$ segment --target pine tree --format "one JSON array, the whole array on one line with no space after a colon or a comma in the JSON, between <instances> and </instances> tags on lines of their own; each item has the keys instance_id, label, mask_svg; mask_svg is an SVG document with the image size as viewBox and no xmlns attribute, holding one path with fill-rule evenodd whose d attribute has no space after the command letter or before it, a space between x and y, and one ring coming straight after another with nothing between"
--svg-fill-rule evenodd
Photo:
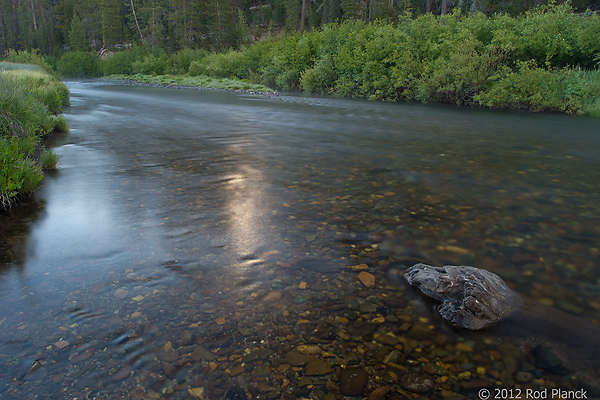
<instances>
[{"instance_id":1,"label":"pine tree","mask_svg":"<svg viewBox=\"0 0 600 400\"><path fill-rule=\"evenodd\" d=\"M85 51L89 50L89 46L85 37L84 29L78 14L75 12L71 21L71 28L68 35L68 39L71 51Z\"/></svg>"},{"instance_id":2,"label":"pine tree","mask_svg":"<svg viewBox=\"0 0 600 400\"><path fill-rule=\"evenodd\" d=\"M123 42L124 36L121 13L121 4L119 0L103 0L100 7L101 11L102 33L103 47L107 48L114 47Z\"/></svg>"}]
</instances>

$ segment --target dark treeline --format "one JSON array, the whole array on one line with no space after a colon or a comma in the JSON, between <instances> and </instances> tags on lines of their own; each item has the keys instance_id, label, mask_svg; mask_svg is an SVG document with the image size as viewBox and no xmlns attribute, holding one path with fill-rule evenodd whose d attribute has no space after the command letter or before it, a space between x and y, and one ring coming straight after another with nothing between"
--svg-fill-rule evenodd
<instances>
[{"instance_id":1,"label":"dark treeline","mask_svg":"<svg viewBox=\"0 0 600 400\"><path fill-rule=\"evenodd\" d=\"M434 14L446 14L459 7L464 14L472 14L479 11L489 15L502 12L515 15L547 2L546 0L291 0L105 0L95 1L73 0L0 0L0 55L9 50L27 50L38 49L44 55L58 55L64 51L116 50L134 45L144 45L172 52L185 48L208 48L213 49L234 48L270 33L308 30L330 23L351 20L370 22L377 20L396 21L398 16L408 12L415 16L430 12ZM600 10L600 0L573 0L571 4L576 11Z\"/></svg>"}]
</instances>

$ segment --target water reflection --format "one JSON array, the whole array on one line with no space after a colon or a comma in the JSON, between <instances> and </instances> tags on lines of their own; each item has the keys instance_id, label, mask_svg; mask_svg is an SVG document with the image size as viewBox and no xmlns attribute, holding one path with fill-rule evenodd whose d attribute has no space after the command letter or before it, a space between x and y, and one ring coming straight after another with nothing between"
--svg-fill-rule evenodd
<instances>
[{"instance_id":1,"label":"water reflection","mask_svg":"<svg viewBox=\"0 0 600 400\"><path fill-rule=\"evenodd\" d=\"M0 363L0 397L25 399L38 397L139 398L341 398L357 391L367 396L447 398L475 397L480 388L530 388L591 386L599 366L591 364L572 371L550 363L558 348L530 350L555 340L542 329L545 324L516 320L505 329L474 334L448 327L429 304L405 285L401 271L416 262L476 265L497 272L516 292L577 317L576 321L554 313L555 326L590 327L600 316L598 265L600 254L597 121L544 115L508 114L430 106L380 104L359 101L295 97L272 98L223 93L173 90L73 82L73 105L66 113L72 131L57 144L62 167L38 194L45 211L33 219L21 263L3 253L7 266L0 274ZM572 360L582 360L581 352L598 344L593 338L582 346L567 338L566 352ZM376 283L359 279L361 273L371 274Z\"/></svg>"}]
</instances>

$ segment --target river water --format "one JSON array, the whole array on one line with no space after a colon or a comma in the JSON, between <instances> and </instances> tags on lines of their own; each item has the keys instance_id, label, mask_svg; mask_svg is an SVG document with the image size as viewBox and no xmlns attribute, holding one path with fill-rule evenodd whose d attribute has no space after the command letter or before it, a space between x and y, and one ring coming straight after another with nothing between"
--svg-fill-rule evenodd
<instances>
[{"instance_id":1,"label":"river water","mask_svg":"<svg viewBox=\"0 0 600 400\"><path fill-rule=\"evenodd\" d=\"M127 86L97 81L68 82L72 105L64 111L71 130L52 143L61 158L58 171L48 174L34 199L1 216L0 265L0 399L224 398L331 399L360 395L374 399L478 397L480 390L505 390L594 389L599 364L578 362L582 350L598 351L598 343L554 343L535 327L519 326L522 334L476 333L453 329L436 314L435 307L404 282L402 271L415 263L469 265L489 269L503 278L512 289L556 314L555 327L576 324L578 330L594 329L600 320L600 120L558 116L498 112L416 104L389 104L343 99L291 96L257 96L249 94ZM374 277L374 286L357 279L363 269ZM551 364L554 355L572 359ZM545 357L535 352L545 342Z\"/></svg>"}]
</instances>

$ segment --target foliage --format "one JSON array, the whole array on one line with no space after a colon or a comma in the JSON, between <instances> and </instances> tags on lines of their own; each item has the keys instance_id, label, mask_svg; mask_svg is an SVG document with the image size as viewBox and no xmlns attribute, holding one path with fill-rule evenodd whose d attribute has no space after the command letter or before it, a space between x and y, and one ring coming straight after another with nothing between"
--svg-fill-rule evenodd
<instances>
[{"instance_id":1,"label":"foliage","mask_svg":"<svg viewBox=\"0 0 600 400\"><path fill-rule=\"evenodd\" d=\"M67 129L65 120L55 115L68 100L68 90L64 84L48 74L26 68L22 69L0 70L0 207L9 207L15 198L28 196L36 187L43 176L40 167L35 159L35 153L40 138L56 128Z\"/></svg>"},{"instance_id":2,"label":"foliage","mask_svg":"<svg viewBox=\"0 0 600 400\"><path fill-rule=\"evenodd\" d=\"M11 50L7 50L3 61L12 63L36 65L40 67L45 71L50 74L54 74L54 71L50 65L46 61L43 56L39 54L39 49L25 50L21 50L17 51L13 49L9 49Z\"/></svg>"},{"instance_id":3,"label":"foliage","mask_svg":"<svg viewBox=\"0 0 600 400\"><path fill-rule=\"evenodd\" d=\"M75 51L77 52L68 52L62 55L57 62L56 67L58 74L64 77L93 77L102 76L100 60L94 55L88 52Z\"/></svg>"},{"instance_id":4,"label":"foliage","mask_svg":"<svg viewBox=\"0 0 600 400\"><path fill-rule=\"evenodd\" d=\"M51 150L45 149L40 156L40 162L42 170L56 170L58 162L61 157Z\"/></svg>"},{"instance_id":5,"label":"foliage","mask_svg":"<svg viewBox=\"0 0 600 400\"><path fill-rule=\"evenodd\" d=\"M597 66L600 55L600 42L591 40L600 33L600 18L593 14L575 15L568 4L550 4L518 17L500 15L490 18L481 13L467 16L458 11L445 16L425 15L414 18L408 15L400 17L397 24L359 22L352 20L304 33L293 33L237 50L212 54L192 64L190 73L205 74L217 77L246 78L284 90L303 90L309 92L387 100L413 100L493 107L525 108L535 111L553 111L589 115L597 113L599 93L597 72L580 70Z\"/></svg>"},{"instance_id":6,"label":"foliage","mask_svg":"<svg viewBox=\"0 0 600 400\"><path fill-rule=\"evenodd\" d=\"M109 79L128 80L137 82L171 86L181 86L208 89L213 89L235 91L240 91L242 90L255 92L272 93L274 90L263 85L250 82L246 80L242 80L222 78L212 78L204 75L196 76L151 75L146 75L136 74L134 75L114 75L108 76Z\"/></svg>"},{"instance_id":7,"label":"foliage","mask_svg":"<svg viewBox=\"0 0 600 400\"><path fill-rule=\"evenodd\" d=\"M5 208L10 206L14 198L18 196L24 197L31 194L43 176L40 167L29 157L30 153L27 143L23 143L23 140L14 137L8 138L4 137L0 137L0 207Z\"/></svg>"}]
</instances>

